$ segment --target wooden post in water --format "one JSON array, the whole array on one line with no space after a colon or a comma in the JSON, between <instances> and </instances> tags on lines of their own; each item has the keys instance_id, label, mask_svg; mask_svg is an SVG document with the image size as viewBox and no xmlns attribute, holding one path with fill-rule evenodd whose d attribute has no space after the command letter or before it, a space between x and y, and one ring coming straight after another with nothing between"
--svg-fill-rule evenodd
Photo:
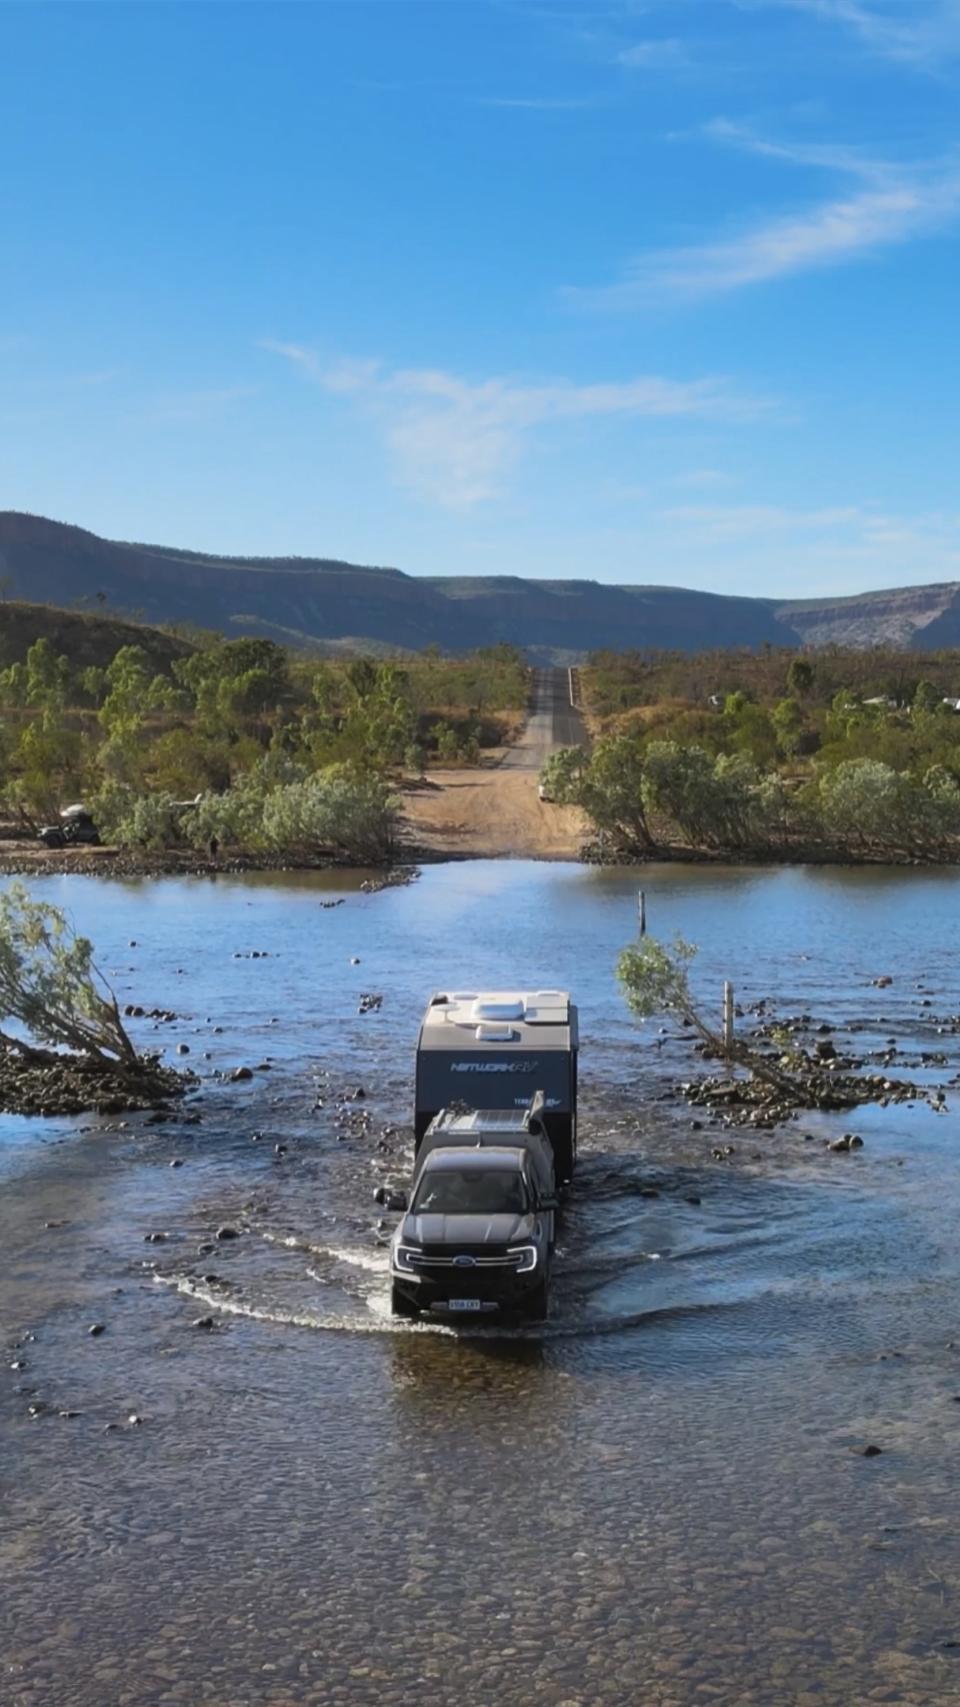
<instances>
[{"instance_id":1,"label":"wooden post in water","mask_svg":"<svg viewBox=\"0 0 960 1707\"><path fill-rule=\"evenodd\" d=\"M646 934L646 902L645 891L641 890L638 893L639 927L641 937Z\"/></svg>"},{"instance_id":2,"label":"wooden post in water","mask_svg":"<svg viewBox=\"0 0 960 1707\"><path fill-rule=\"evenodd\" d=\"M725 1051L728 1061L731 1055L734 1039L734 989L731 982L725 980L723 988L723 1038Z\"/></svg>"}]
</instances>

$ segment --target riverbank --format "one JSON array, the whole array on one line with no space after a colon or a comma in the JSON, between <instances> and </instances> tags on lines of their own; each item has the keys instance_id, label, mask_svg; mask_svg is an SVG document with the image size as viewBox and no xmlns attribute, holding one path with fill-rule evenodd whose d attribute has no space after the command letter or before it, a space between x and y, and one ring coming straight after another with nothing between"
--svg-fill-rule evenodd
<instances>
[{"instance_id":1,"label":"riverbank","mask_svg":"<svg viewBox=\"0 0 960 1707\"><path fill-rule=\"evenodd\" d=\"M112 879L120 878L237 875L258 873L325 872L368 870L368 866L348 865L328 857L304 858L263 854L227 853L214 859L189 849L145 850L125 849L107 846L50 849L30 840L0 841L0 877L29 877L71 875ZM383 868L383 878L370 880L370 887L386 887L411 880L413 874L409 849L403 848L392 865Z\"/></svg>"},{"instance_id":2,"label":"riverbank","mask_svg":"<svg viewBox=\"0 0 960 1707\"><path fill-rule=\"evenodd\" d=\"M400 830L395 855L383 871L390 874L412 865L483 859L574 861L609 867L660 864L758 867L807 866L948 868L960 864L960 846L924 854L805 841L731 848L698 846L665 840L648 850L614 851L598 842L584 811L540 799L538 772L505 766L441 770L397 786L401 803ZM215 858L192 849L147 850L104 846L51 849L29 838L8 837L0 841L0 876L78 875L117 877L208 876L262 872L348 871L352 866L327 856L282 855L226 849Z\"/></svg>"}]
</instances>

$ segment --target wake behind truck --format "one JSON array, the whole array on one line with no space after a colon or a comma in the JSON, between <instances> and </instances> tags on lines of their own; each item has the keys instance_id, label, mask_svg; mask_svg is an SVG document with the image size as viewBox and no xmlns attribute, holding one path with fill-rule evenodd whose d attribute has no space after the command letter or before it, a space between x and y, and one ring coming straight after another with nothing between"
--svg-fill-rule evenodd
<instances>
[{"instance_id":1,"label":"wake behind truck","mask_svg":"<svg viewBox=\"0 0 960 1707\"><path fill-rule=\"evenodd\" d=\"M546 1316L559 1190L572 1176L576 1152L577 1013L566 992L554 991L438 994L432 998L421 1028L417 1057L414 1173L409 1201L403 1195L396 1206L405 1212L391 1249L392 1307L395 1314L413 1316L423 1313L521 1314L533 1320Z\"/></svg>"}]
</instances>

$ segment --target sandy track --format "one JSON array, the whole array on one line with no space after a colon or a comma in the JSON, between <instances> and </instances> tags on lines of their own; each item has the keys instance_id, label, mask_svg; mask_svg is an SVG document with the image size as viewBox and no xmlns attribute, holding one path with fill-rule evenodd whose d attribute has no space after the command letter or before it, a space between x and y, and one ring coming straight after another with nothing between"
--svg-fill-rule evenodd
<instances>
[{"instance_id":1,"label":"sandy track","mask_svg":"<svg viewBox=\"0 0 960 1707\"><path fill-rule=\"evenodd\" d=\"M587 835L587 822L580 811L543 802L538 797L539 771L551 752L562 746L587 743L587 735L578 711L570 705L568 671L544 669L535 673L530 708L522 731L496 768L430 772L424 785L413 787L403 793L407 838L428 857L521 857L551 859L576 858Z\"/></svg>"},{"instance_id":2,"label":"sandy track","mask_svg":"<svg viewBox=\"0 0 960 1707\"><path fill-rule=\"evenodd\" d=\"M577 809L547 804L538 799L536 771L499 768L488 770L461 770L430 773L426 787L418 786L403 794L408 839L427 856L576 858L587 835L586 821Z\"/></svg>"}]
</instances>

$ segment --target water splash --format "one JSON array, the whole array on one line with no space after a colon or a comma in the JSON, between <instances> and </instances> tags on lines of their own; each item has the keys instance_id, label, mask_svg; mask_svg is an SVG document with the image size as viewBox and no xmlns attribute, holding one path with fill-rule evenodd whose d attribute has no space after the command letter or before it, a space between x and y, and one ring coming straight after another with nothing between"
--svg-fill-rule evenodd
<instances>
[{"instance_id":1,"label":"water splash","mask_svg":"<svg viewBox=\"0 0 960 1707\"><path fill-rule=\"evenodd\" d=\"M474 1339L558 1340L604 1336L736 1308L736 1300L706 1300L694 1303L660 1306L617 1314L522 1325L495 1324L488 1327L457 1325L437 1320L394 1318L386 1294L366 1298L367 1316L350 1316L294 1310L247 1301L234 1295L225 1295L186 1275L154 1275L155 1282L220 1313L292 1328L360 1335L378 1334L433 1335L461 1340ZM306 1271L310 1278L324 1286L327 1281L313 1270Z\"/></svg>"}]
</instances>

